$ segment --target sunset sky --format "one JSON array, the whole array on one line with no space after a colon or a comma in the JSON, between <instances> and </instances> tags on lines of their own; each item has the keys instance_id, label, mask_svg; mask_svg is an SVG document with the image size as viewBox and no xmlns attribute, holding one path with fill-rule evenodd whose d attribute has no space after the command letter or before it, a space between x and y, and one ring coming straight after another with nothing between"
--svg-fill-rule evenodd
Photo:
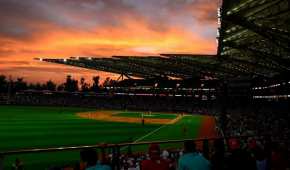
<instances>
[{"instance_id":1,"label":"sunset sky","mask_svg":"<svg viewBox=\"0 0 290 170\"><path fill-rule=\"evenodd\" d=\"M102 79L108 76L118 77L107 73L34 61L33 58L37 57L60 58L75 56L89 56L94 57L118 55L157 55L161 53L181 53L204 54L215 54L217 46L216 42L217 22L217 11L218 5L217 0L0 0L0 74L10 75L14 78L23 76L25 80L35 82L42 82L50 79L54 81L61 82L64 80L65 76L69 74L78 79L82 76L89 80L94 75L101 75Z\"/></svg>"}]
</instances>

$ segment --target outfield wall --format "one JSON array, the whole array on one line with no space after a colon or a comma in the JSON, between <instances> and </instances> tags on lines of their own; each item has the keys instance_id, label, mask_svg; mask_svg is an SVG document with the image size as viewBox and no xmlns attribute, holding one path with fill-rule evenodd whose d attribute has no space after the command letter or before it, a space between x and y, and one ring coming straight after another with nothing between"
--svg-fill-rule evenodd
<instances>
[{"instance_id":1,"label":"outfield wall","mask_svg":"<svg viewBox=\"0 0 290 170\"><path fill-rule=\"evenodd\" d=\"M90 107L98 109L134 110L155 111L179 112L196 113L207 113L214 112L216 105L216 100L201 100L194 97L178 96L121 96L117 95L107 96L109 95L101 96L91 96L83 94L67 94L19 94L13 97L13 104L18 105L25 105L48 106L63 106L86 107Z\"/></svg>"}]
</instances>

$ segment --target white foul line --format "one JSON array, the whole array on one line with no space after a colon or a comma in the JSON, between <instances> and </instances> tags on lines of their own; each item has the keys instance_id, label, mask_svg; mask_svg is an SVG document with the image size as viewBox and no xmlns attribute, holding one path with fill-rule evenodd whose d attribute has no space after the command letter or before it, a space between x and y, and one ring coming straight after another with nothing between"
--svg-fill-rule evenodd
<instances>
[{"instance_id":1,"label":"white foul line","mask_svg":"<svg viewBox=\"0 0 290 170\"><path fill-rule=\"evenodd\" d=\"M174 119L169 122L163 125L156 129L141 137L134 141L133 143L135 143L142 140L143 139L155 133L166 126L167 126L173 122L177 120ZM175 118L177 119L180 117Z\"/></svg>"},{"instance_id":2,"label":"white foul line","mask_svg":"<svg viewBox=\"0 0 290 170\"><path fill-rule=\"evenodd\" d=\"M136 143L149 136L155 133L166 126L168 126L168 125L173 123L173 122L177 121L176 122L179 120L176 121L176 119L182 119L181 118L181 116L177 117L177 118L172 120L169 122L163 125L156 129L141 137L134 141L133 143ZM125 147L121 148L121 150L123 150L129 146L123 146Z\"/></svg>"}]
</instances>

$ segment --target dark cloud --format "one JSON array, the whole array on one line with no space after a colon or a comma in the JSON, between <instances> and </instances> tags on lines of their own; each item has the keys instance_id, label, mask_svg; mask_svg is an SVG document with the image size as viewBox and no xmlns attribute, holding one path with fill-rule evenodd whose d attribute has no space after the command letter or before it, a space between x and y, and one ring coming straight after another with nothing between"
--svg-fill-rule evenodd
<instances>
[{"instance_id":1,"label":"dark cloud","mask_svg":"<svg viewBox=\"0 0 290 170\"><path fill-rule=\"evenodd\" d=\"M0 33L2 36L22 38L29 37L36 30L32 30L31 26L29 24L32 22L43 20L45 16L43 12L41 12L41 9L37 7L37 2L38 1L34 2L30 0L26 1L8 0L0 0Z\"/></svg>"},{"instance_id":2,"label":"dark cloud","mask_svg":"<svg viewBox=\"0 0 290 170\"><path fill-rule=\"evenodd\" d=\"M180 25L180 23L174 23L170 22L173 17L175 22L190 14L192 17L200 22L215 21L216 19L216 12L217 2L216 0L157 0L102 0L36 0L0 0L0 34L15 37L26 37L44 28L39 28L38 23L44 23L56 26L74 29L93 30L99 27L110 26L120 27L124 26L124 18L130 18L134 20L145 20L151 29L157 31L163 31L173 25Z\"/></svg>"}]
</instances>

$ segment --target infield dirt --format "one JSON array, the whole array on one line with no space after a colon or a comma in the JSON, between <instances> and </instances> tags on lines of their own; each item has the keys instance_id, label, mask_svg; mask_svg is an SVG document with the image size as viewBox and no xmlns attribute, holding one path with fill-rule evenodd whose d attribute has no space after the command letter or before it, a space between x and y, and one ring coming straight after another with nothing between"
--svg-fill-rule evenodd
<instances>
[{"instance_id":1,"label":"infield dirt","mask_svg":"<svg viewBox=\"0 0 290 170\"><path fill-rule=\"evenodd\" d=\"M114 114L118 114L118 112L116 111L97 111L93 112L87 112L77 113L78 116L84 118L98 120L105 121L118 122L137 123L142 123L142 118L130 117L125 117L113 116ZM182 116L178 115L175 119L162 119L146 117L145 115L144 119L145 123L154 124L173 124L177 122Z\"/></svg>"}]
</instances>

